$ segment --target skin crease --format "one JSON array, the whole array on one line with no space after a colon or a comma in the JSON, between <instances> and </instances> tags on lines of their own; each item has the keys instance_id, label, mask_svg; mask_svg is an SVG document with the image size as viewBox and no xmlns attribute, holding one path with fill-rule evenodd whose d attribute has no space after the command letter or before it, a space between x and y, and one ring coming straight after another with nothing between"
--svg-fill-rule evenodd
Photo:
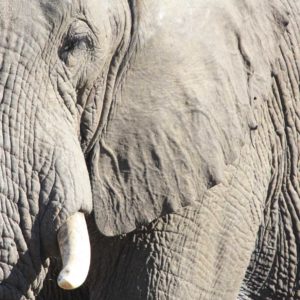
<instances>
[{"instance_id":1,"label":"skin crease","mask_svg":"<svg viewBox=\"0 0 300 300\"><path fill-rule=\"evenodd\" d=\"M52 0L5 0L0 2L0 155L1 159L0 190L0 299L249 299L296 299L300 298L298 265L299 231L298 141L299 59L299 20L300 7L296 0L253 1L157 0ZM55 282L61 264L57 250L56 231L76 211L86 212L92 249L91 271L85 285L79 290L68 292L60 291Z\"/></svg>"}]
</instances>

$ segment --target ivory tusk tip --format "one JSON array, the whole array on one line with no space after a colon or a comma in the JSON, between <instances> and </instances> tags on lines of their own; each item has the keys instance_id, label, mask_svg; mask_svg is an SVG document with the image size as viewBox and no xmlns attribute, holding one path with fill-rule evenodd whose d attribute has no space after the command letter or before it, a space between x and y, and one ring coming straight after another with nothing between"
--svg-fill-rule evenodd
<instances>
[{"instance_id":1,"label":"ivory tusk tip","mask_svg":"<svg viewBox=\"0 0 300 300\"><path fill-rule=\"evenodd\" d=\"M61 288L65 290L72 290L76 288L77 287L74 287L71 283L64 279L60 280L58 280L58 286Z\"/></svg>"},{"instance_id":2,"label":"ivory tusk tip","mask_svg":"<svg viewBox=\"0 0 300 300\"><path fill-rule=\"evenodd\" d=\"M59 275L57 281L59 287L66 290L73 290L79 287L84 283L82 282L75 282L77 281L71 278L68 278L68 275Z\"/></svg>"}]
</instances>

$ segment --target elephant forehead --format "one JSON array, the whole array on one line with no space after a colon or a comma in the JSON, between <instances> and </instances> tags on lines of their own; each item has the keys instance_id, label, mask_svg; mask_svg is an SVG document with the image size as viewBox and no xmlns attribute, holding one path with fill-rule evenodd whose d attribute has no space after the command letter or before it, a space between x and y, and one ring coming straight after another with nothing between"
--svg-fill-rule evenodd
<instances>
[{"instance_id":1,"label":"elephant forehead","mask_svg":"<svg viewBox=\"0 0 300 300\"><path fill-rule=\"evenodd\" d=\"M95 9L100 5L95 5L93 0L88 1L78 0L30 0L32 1L24 0L0 0L0 23L1 27L24 28L24 24L27 30L29 25L37 26L37 21L41 22L40 27L47 28L46 23L53 25L54 24L60 25L68 16L82 13L83 15L86 7L92 4ZM106 1L97 1L97 3L108 2Z\"/></svg>"},{"instance_id":2,"label":"elephant forehead","mask_svg":"<svg viewBox=\"0 0 300 300\"><path fill-rule=\"evenodd\" d=\"M46 23L49 23L49 17L55 22L58 16L61 16L62 12L66 11L67 6L71 2L68 0L58 1L34 0L30 1L24 0L0 0L0 25L2 30L8 28L18 32L23 31L30 32L34 30L37 31L38 27L40 31L43 28L47 28Z\"/></svg>"},{"instance_id":3,"label":"elephant forehead","mask_svg":"<svg viewBox=\"0 0 300 300\"><path fill-rule=\"evenodd\" d=\"M65 24L67 24L72 16L77 15L83 10L83 5L80 4L81 0L26 0L0 0L0 51L4 51L8 48L16 52L20 51L12 48L21 44L29 44L34 46L35 50L44 48L50 39L48 38L52 35L59 37L66 28ZM31 57L27 52L25 56ZM55 40L57 38L52 37L51 40Z\"/></svg>"},{"instance_id":4,"label":"elephant forehead","mask_svg":"<svg viewBox=\"0 0 300 300\"><path fill-rule=\"evenodd\" d=\"M10 24L15 24L19 21L21 17L30 17L32 16L34 6L32 2L27 2L23 0L3 0L1 1L0 2L0 21L2 26L0 27L8 27L12 25Z\"/></svg>"}]
</instances>

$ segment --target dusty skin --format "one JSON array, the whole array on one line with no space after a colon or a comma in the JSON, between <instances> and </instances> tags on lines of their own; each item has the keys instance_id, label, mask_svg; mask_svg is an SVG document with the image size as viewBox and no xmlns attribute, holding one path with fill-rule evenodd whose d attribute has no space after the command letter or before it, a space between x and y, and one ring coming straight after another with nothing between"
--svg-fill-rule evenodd
<instances>
[{"instance_id":1,"label":"dusty skin","mask_svg":"<svg viewBox=\"0 0 300 300\"><path fill-rule=\"evenodd\" d=\"M0 300L174 300L275 300L300 299L300 184L300 91L300 0L59 0L0 0Z\"/></svg>"}]
</instances>

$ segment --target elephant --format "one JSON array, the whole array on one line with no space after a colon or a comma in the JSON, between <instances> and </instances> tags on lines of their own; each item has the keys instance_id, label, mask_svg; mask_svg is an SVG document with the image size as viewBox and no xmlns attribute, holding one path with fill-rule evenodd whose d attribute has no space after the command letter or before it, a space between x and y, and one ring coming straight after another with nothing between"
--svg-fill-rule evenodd
<instances>
[{"instance_id":1,"label":"elephant","mask_svg":"<svg viewBox=\"0 0 300 300\"><path fill-rule=\"evenodd\" d=\"M0 5L0 188L0 300L39 299L73 300L164 299L244 300L249 299L300 299L300 226L299 143L300 121L300 3L296 0L185 0L1 0Z\"/></svg>"}]
</instances>

